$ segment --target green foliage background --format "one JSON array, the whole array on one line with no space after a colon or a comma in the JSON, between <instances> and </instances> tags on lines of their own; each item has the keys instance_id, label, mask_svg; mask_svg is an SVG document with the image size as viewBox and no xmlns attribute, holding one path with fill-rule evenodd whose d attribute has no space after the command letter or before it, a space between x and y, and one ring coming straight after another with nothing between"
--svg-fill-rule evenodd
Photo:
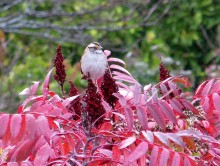
<instances>
[{"instance_id":1,"label":"green foliage background","mask_svg":"<svg viewBox=\"0 0 220 166\"><path fill-rule=\"evenodd\" d=\"M67 73L72 74L75 70L79 73L75 78L75 82L79 87L83 87L84 83L80 80L80 72L72 66L79 61L85 46L92 41L99 41L105 48L112 51L112 56L122 58L126 61L128 70L143 84L158 81L158 67L161 57L165 64L171 71L172 75L180 74L189 76L194 88L205 79L215 76L218 76L220 40L220 0L173 0L170 9L157 24L150 26L135 26L142 18L140 16L143 10L148 10L149 6L145 5L143 1L128 1L128 3L143 3L143 8L134 14L137 19L126 21L119 21L116 26L122 27L128 25L132 28L108 31L103 29L87 29L85 33L92 37L81 42L68 42L60 40L63 36L51 30L50 34L56 36L56 40L52 40L41 37L37 37L30 34L26 35L10 32L4 32L7 43L6 51L3 65L7 67L18 52L20 58L12 68L9 73L2 71L0 73L1 84L0 89L0 97L9 99L11 104L7 108L1 107L6 111L14 111L18 105L20 100L18 93L26 87L31 85L31 81L42 81L48 71L52 66L52 60L55 55L57 45L62 43L63 49L63 54L67 60L67 64L71 64L72 67L67 68ZM95 0L88 0L84 1L69 1L63 4L62 9L68 12L89 10L96 5L104 4L107 1ZM122 15L130 12L128 7L116 5L112 11L101 12L103 20L113 19L117 20ZM55 22L59 25L66 23L73 26L82 22L88 22L88 24L96 21L95 14L91 15L86 15L82 17L75 17L74 22L69 22L62 17L57 20L48 20L51 22ZM37 10L50 10L54 1L46 0L39 5ZM25 2L10 10L24 10L26 4ZM163 7L156 14L152 16L151 20L155 20L162 11ZM0 13L0 17L3 17L12 11L8 10ZM53 80L51 86L58 92L58 86ZM112 23L101 25L105 27L112 26ZM211 65L212 71L208 70ZM34 30L29 32L35 32Z\"/></svg>"}]
</instances>

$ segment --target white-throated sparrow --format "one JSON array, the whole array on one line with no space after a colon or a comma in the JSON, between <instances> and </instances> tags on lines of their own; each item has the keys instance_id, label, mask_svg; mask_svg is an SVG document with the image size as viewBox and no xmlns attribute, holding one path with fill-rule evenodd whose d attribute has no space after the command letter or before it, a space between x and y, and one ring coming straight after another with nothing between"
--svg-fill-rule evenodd
<instances>
[{"instance_id":1,"label":"white-throated sparrow","mask_svg":"<svg viewBox=\"0 0 220 166\"><path fill-rule=\"evenodd\" d=\"M90 78L95 82L102 76L104 75L107 65L107 58L103 51L102 52L102 47L98 42L95 42L91 43L86 47L83 55L81 59L81 68L82 72L86 77Z\"/></svg>"}]
</instances>

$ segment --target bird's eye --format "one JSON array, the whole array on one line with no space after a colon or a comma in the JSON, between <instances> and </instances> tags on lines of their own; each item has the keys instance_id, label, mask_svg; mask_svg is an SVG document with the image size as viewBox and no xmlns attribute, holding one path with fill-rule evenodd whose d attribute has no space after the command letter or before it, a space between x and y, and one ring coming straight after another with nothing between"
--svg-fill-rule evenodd
<instances>
[{"instance_id":1,"label":"bird's eye","mask_svg":"<svg viewBox=\"0 0 220 166\"><path fill-rule=\"evenodd\" d=\"M94 51L98 48L95 47L88 47L90 51Z\"/></svg>"}]
</instances>

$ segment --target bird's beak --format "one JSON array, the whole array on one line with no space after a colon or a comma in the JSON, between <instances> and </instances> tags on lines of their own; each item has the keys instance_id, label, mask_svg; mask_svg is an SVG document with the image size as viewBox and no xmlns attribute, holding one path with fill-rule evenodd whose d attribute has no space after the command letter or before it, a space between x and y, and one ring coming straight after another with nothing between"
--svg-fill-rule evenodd
<instances>
[{"instance_id":1,"label":"bird's beak","mask_svg":"<svg viewBox=\"0 0 220 166\"><path fill-rule=\"evenodd\" d=\"M99 46L99 49L102 50L104 48L101 46Z\"/></svg>"}]
</instances>

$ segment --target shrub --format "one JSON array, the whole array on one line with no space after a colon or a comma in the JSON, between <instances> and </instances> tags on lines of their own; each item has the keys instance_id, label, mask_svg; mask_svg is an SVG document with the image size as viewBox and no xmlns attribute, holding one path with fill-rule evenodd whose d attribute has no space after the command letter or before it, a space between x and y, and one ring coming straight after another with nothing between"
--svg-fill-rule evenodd
<instances>
[{"instance_id":1,"label":"shrub","mask_svg":"<svg viewBox=\"0 0 220 166\"><path fill-rule=\"evenodd\" d=\"M73 83L74 82L70 82L70 87L69 98L65 92L63 86L66 81L65 67L63 65L61 46L58 46L57 53L54 63L56 70L55 78L61 87L62 97L59 96L49 88L50 77L53 69L50 70L46 77L42 87L41 96L36 94L39 86L39 82L34 82L32 86L23 90L19 95L27 95L26 100L19 106L17 114L10 115L1 113L0 118L0 161L1 165L13 164L18 165L75 165L79 166L106 165L182 165L220 165L220 144L218 140L219 135L220 89L220 79L214 79L203 82L197 89L194 94L186 91L190 84L187 78L179 76L171 76L168 71L162 63L160 65L160 82L155 85L140 85L124 67L125 63L122 60L115 58L108 58L109 66L104 76L94 84L89 78L87 87L84 93L79 93ZM106 50L105 54L109 57L110 52Z\"/></svg>"}]
</instances>

